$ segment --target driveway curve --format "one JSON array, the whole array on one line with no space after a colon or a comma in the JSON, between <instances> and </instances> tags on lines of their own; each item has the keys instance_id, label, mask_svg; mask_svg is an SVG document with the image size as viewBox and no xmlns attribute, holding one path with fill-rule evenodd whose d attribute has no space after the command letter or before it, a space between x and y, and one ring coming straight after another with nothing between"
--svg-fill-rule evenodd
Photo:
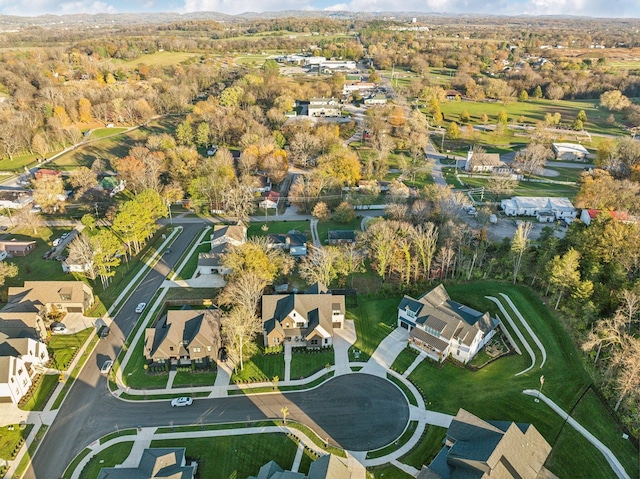
<instances>
[{"instance_id":1,"label":"driveway curve","mask_svg":"<svg viewBox=\"0 0 640 479\"><path fill-rule=\"evenodd\" d=\"M409 407L403 394L392 382L362 372L335 377L316 389L285 394L279 393L195 400L192 406L183 408L171 408L169 400L125 402L107 393L106 382L103 377L94 384L77 384L78 389L95 388L101 391L91 404L86 404L70 414L61 415L68 420L55 420L24 477L35 479L61 477L66 467L81 450L102 436L121 429L137 427L154 427L242 422L251 423L259 420L281 418L284 405L289 409L289 419L305 424L330 443L351 451L363 451L380 448L396 440L404 432L409 420ZM83 420L70 430L70 418L80 414Z\"/></svg>"}]
</instances>

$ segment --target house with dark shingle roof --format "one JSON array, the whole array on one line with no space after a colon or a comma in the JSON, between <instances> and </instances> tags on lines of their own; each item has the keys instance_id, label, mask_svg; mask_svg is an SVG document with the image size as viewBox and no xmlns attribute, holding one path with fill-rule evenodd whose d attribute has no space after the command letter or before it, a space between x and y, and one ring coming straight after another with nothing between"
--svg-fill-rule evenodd
<instances>
[{"instance_id":1,"label":"house with dark shingle roof","mask_svg":"<svg viewBox=\"0 0 640 479\"><path fill-rule=\"evenodd\" d=\"M292 257L299 257L306 256L307 252L307 237L306 235L295 230L292 230L285 234L270 234L267 238L268 244L270 248L284 249L288 251Z\"/></svg>"},{"instance_id":2,"label":"house with dark shingle roof","mask_svg":"<svg viewBox=\"0 0 640 479\"><path fill-rule=\"evenodd\" d=\"M267 347L280 345L285 341L290 341L292 346L305 347L309 349L316 349L332 346L334 329L342 329L344 324L345 306L345 300L343 295L333 295L323 284L317 283L303 294L293 293L288 294L264 295L262 299L262 312L264 345Z\"/></svg>"},{"instance_id":3,"label":"house with dark shingle roof","mask_svg":"<svg viewBox=\"0 0 640 479\"><path fill-rule=\"evenodd\" d=\"M168 310L165 318L159 321L156 327L145 329L144 354L148 361L162 363L173 360L179 360L183 363L195 362L196 366L214 364L222 345L220 329L221 311L217 308L201 310L184 309L178 310Z\"/></svg>"},{"instance_id":4,"label":"house with dark shingle roof","mask_svg":"<svg viewBox=\"0 0 640 479\"><path fill-rule=\"evenodd\" d=\"M146 448L143 453L138 466L134 468L128 468L118 467L101 469L97 479L194 479L197 468L197 463L193 462L189 465L186 465L185 448Z\"/></svg>"},{"instance_id":5,"label":"house with dark shingle roof","mask_svg":"<svg viewBox=\"0 0 640 479\"><path fill-rule=\"evenodd\" d=\"M441 362L449 356L466 364L493 336L500 321L490 317L488 312L482 313L462 304L452 301L442 284L417 299L407 296L403 298L398 307L398 326L409 330L409 345L424 352L431 358Z\"/></svg>"},{"instance_id":6,"label":"house with dark shingle roof","mask_svg":"<svg viewBox=\"0 0 640 479\"><path fill-rule=\"evenodd\" d=\"M485 421L464 410L460 409L448 428L444 446L428 467L424 467L416 479L487 479L491 478L512 479L534 479L555 477L543 466L552 448L533 425L501 421Z\"/></svg>"},{"instance_id":7,"label":"house with dark shingle roof","mask_svg":"<svg viewBox=\"0 0 640 479\"><path fill-rule=\"evenodd\" d=\"M230 246L237 246L245 243L247 239L247 229L245 225L240 222L235 225L215 225L214 230L211 236L211 249L209 252L199 253L198 262L197 274L229 274L231 271L222 264L222 258Z\"/></svg>"},{"instance_id":8,"label":"house with dark shingle roof","mask_svg":"<svg viewBox=\"0 0 640 479\"><path fill-rule=\"evenodd\" d=\"M302 473L283 470L276 462L272 461L261 467L257 476L251 476L247 479L351 479L351 474L344 460L334 455L330 454L321 457L312 463L309 469L309 473L306 475Z\"/></svg>"},{"instance_id":9,"label":"house with dark shingle roof","mask_svg":"<svg viewBox=\"0 0 640 479\"><path fill-rule=\"evenodd\" d=\"M355 230L328 230L328 241L329 245L351 244L355 242Z\"/></svg>"}]
</instances>

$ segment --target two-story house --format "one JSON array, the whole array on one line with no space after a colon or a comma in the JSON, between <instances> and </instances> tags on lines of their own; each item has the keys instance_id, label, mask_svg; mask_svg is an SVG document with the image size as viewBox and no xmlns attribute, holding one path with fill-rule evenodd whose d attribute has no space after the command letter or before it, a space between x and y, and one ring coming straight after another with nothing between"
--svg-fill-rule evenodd
<instances>
[{"instance_id":1,"label":"two-story house","mask_svg":"<svg viewBox=\"0 0 640 479\"><path fill-rule=\"evenodd\" d=\"M322 284L316 283L303 294L294 293L286 294L264 295L262 299L262 312L264 345L268 347L281 345L284 341L290 341L292 346L316 349L332 346L334 329L342 329L344 324L345 310L345 301L343 295L334 295Z\"/></svg>"},{"instance_id":2,"label":"two-story house","mask_svg":"<svg viewBox=\"0 0 640 479\"><path fill-rule=\"evenodd\" d=\"M409 345L424 352L431 358L438 361L443 361L449 356L463 363L467 363L494 335L499 324L499 320L490 317L489 312L481 313L469 307L451 300L443 285L440 285L416 299L406 295L400 303L398 309L398 326L409 330Z\"/></svg>"},{"instance_id":3,"label":"two-story house","mask_svg":"<svg viewBox=\"0 0 640 479\"><path fill-rule=\"evenodd\" d=\"M0 332L0 402L12 402L17 404L28 391L33 383L33 379L39 372L40 368L50 360L46 345L42 342L28 337L12 337Z\"/></svg>"}]
</instances>

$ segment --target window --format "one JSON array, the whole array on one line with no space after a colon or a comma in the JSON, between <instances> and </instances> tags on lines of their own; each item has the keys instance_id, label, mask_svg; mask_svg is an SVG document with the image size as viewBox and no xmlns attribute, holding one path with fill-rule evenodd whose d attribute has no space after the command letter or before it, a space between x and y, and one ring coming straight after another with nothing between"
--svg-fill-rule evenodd
<instances>
[{"instance_id":1,"label":"window","mask_svg":"<svg viewBox=\"0 0 640 479\"><path fill-rule=\"evenodd\" d=\"M312 339L311 342L312 345L316 345L318 344L318 340L316 339Z\"/></svg>"},{"instance_id":2,"label":"window","mask_svg":"<svg viewBox=\"0 0 640 479\"><path fill-rule=\"evenodd\" d=\"M196 347L192 348L192 350L194 353L198 353L201 352L202 349L199 347Z\"/></svg>"},{"instance_id":3,"label":"window","mask_svg":"<svg viewBox=\"0 0 640 479\"><path fill-rule=\"evenodd\" d=\"M209 353L212 349L212 347L211 346L207 346L207 351L209 351Z\"/></svg>"},{"instance_id":4,"label":"window","mask_svg":"<svg viewBox=\"0 0 640 479\"><path fill-rule=\"evenodd\" d=\"M328 338L326 338L325 337L324 342L325 345L328 344Z\"/></svg>"},{"instance_id":5,"label":"window","mask_svg":"<svg viewBox=\"0 0 640 479\"><path fill-rule=\"evenodd\" d=\"M170 346L169 349L170 351L174 351L174 347L172 346Z\"/></svg>"}]
</instances>

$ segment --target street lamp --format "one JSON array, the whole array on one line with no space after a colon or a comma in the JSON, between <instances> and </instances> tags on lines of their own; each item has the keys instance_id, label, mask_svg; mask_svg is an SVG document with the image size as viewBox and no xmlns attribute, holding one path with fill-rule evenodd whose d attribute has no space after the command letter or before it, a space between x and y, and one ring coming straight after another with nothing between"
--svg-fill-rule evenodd
<instances>
[{"instance_id":1,"label":"street lamp","mask_svg":"<svg viewBox=\"0 0 640 479\"><path fill-rule=\"evenodd\" d=\"M172 221L171 203L170 201L169 201L167 201L168 212L170 220L170 221L171 226L173 224Z\"/></svg>"}]
</instances>

